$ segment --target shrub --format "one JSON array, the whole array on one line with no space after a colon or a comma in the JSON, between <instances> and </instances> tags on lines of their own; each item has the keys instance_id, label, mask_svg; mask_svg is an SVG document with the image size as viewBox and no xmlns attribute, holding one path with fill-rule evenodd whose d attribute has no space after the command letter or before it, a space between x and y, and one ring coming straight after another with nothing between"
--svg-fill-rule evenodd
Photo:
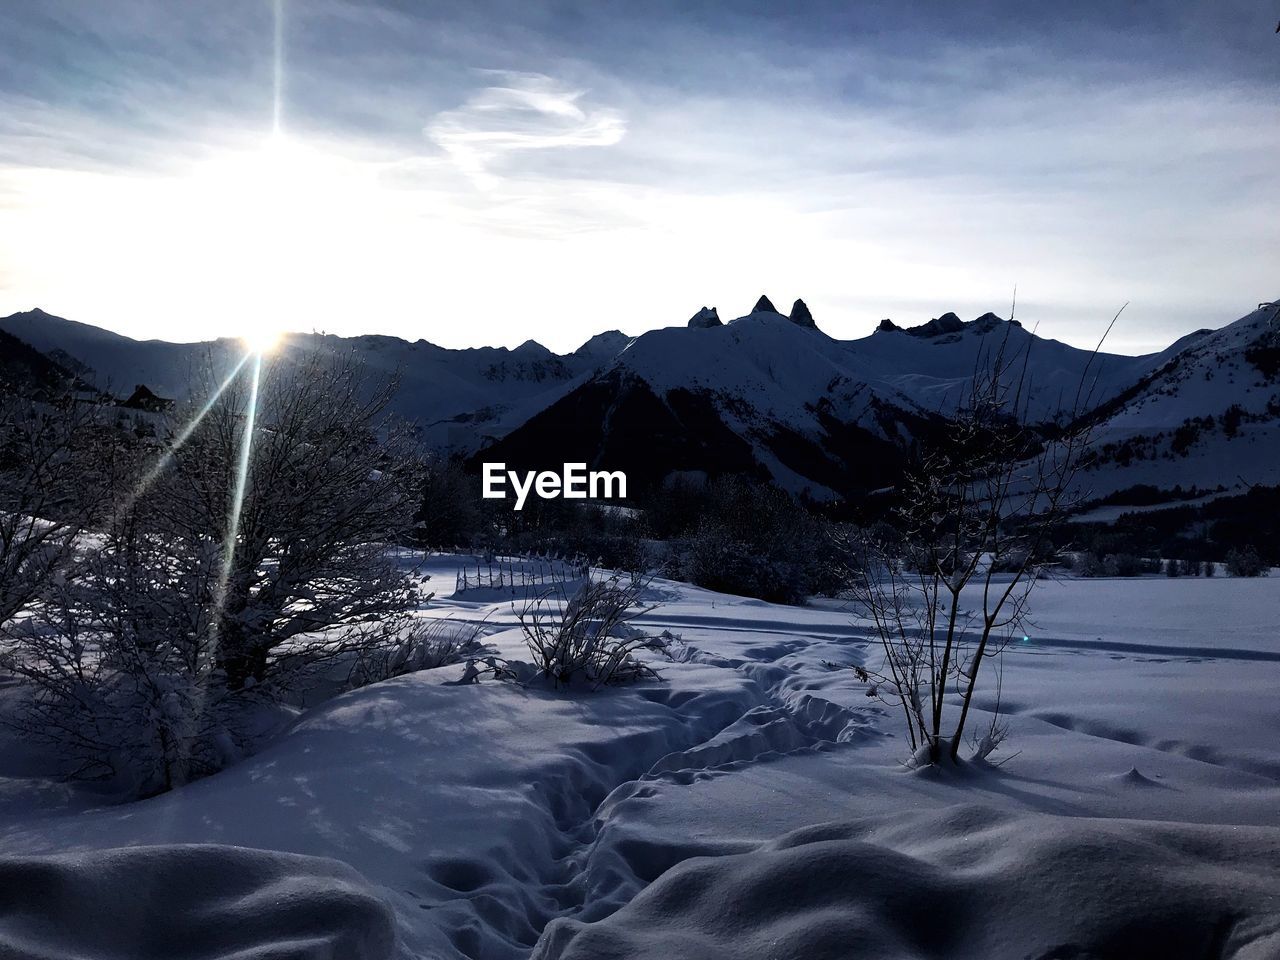
<instances>
[{"instance_id":1,"label":"shrub","mask_svg":"<svg viewBox=\"0 0 1280 960\"><path fill-rule=\"evenodd\" d=\"M1227 555L1225 564L1229 574L1234 577L1256 577L1265 576L1268 571L1257 550L1252 545L1230 550Z\"/></svg>"},{"instance_id":2,"label":"shrub","mask_svg":"<svg viewBox=\"0 0 1280 960\"><path fill-rule=\"evenodd\" d=\"M404 542L411 533L420 476L409 429L388 419L385 411L395 392L394 381L372 379L354 357L314 355L294 364L282 356L267 366L258 358L223 388L210 369L208 404L191 429L175 422L167 458L138 509L172 540L211 544L220 575L209 580L199 600L216 640L217 665L231 690L275 679L277 665L293 666L299 659L299 648L315 641L318 655L382 640L382 630L400 630L398 621L424 602L415 573L388 552L388 545Z\"/></svg>"},{"instance_id":3,"label":"shrub","mask_svg":"<svg viewBox=\"0 0 1280 960\"><path fill-rule=\"evenodd\" d=\"M914 766L957 761L984 660L995 660L994 703L982 733L971 732L975 759L984 760L1004 739L1008 729L1000 721L1001 655L1025 622L1039 560L1050 556L1054 536L1079 499L1070 492L1089 440L1088 430L1067 429L1046 443L1024 418L1022 378L1000 345L994 354L980 358L950 430L923 448L903 478L893 536L866 535L852 545L858 557L849 591L856 610L871 622L883 650L883 665L876 673L858 665L854 673L868 685L868 695L901 710ZM970 599L962 600L967 585Z\"/></svg>"},{"instance_id":4,"label":"shrub","mask_svg":"<svg viewBox=\"0 0 1280 960\"><path fill-rule=\"evenodd\" d=\"M1100 577L1106 575L1106 568L1104 560L1092 551L1085 551L1080 556L1075 566L1079 576L1089 578Z\"/></svg>"},{"instance_id":5,"label":"shrub","mask_svg":"<svg viewBox=\"0 0 1280 960\"><path fill-rule=\"evenodd\" d=\"M217 770L239 750L234 721L250 693L231 694L217 678L214 642L204 610L194 599L213 577L216 564L206 563L202 546L170 542L125 523L100 535L100 542L78 561L74 576L51 586L44 602L29 617L5 632L6 645L0 664L25 684L20 708L6 719L26 737L49 747L70 778L111 781L123 792L146 796Z\"/></svg>"},{"instance_id":6,"label":"shrub","mask_svg":"<svg viewBox=\"0 0 1280 960\"><path fill-rule=\"evenodd\" d=\"M799 603L812 593L836 591L842 585L831 561L834 549L823 521L810 513L776 487L755 484L741 478L729 478L715 483L707 511L679 553L679 575L688 581L713 590L784 603Z\"/></svg>"},{"instance_id":7,"label":"shrub","mask_svg":"<svg viewBox=\"0 0 1280 960\"><path fill-rule=\"evenodd\" d=\"M215 771L252 745L249 731L261 728L259 712L296 693L296 687L365 652L387 650L385 668L401 669L430 652L426 645L394 646L423 598L415 572L387 547L410 527L416 463L406 437L380 415L394 386L368 383L354 361L311 357L292 367L286 357L264 370L261 359L241 363L219 387L211 369L208 402L191 406L189 420L174 421L154 464L120 453L127 469L111 487L120 491L92 527L93 538L77 538L78 524L69 526L57 537L58 563L39 567L41 598L20 621L0 622L0 664L23 682L18 712L8 719L26 735L50 745L73 777L111 780L136 795L154 793Z\"/></svg>"},{"instance_id":8,"label":"shrub","mask_svg":"<svg viewBox=\"0 0 1280 960\"><path fill-rule=\"evenodd\" d=\"M1153 566L1142 558L1129 553L1121 553L1107 554L1103 562L1103 575L1114 577L1137 577L1149 572L1157 572L1159 568L1158 561Z\"/></svg>"},{"instance_id":9,"label":"shrub","mask_svg":"<svg viewBox=\"0 0 1280 960\"><path fill-rule=\"evenodd\" d=\"M644 611L639 601L646 583L638 578L624 578L614 575L605 579L584 581L572 597L550 594L530 602L518 616L537 674L557 687L586 685L593 688L658 676L654 670L634 656L640 650L665 650L666 641L643 633L632 626L631 621Z\"/></svg>"},{"instance_id":10,"label":"shrub","mask_svg":"<svg viewBox=\"0 0 1280 960\"><path fill-rule=\"evenodd\" d=\"M483 648L481 640L483 623L445 619L422 619L381 643L359 649L348 677L350 687L359 687L394 677L457 663L480 654Z\"/></svg>"}]
</instances>

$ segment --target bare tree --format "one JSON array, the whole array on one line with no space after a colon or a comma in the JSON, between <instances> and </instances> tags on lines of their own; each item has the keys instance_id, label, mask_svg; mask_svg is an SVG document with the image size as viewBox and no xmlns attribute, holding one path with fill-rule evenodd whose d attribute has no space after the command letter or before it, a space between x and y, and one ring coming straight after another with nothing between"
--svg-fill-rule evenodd
<instances>
[{"instance_id":1,"label":"bare tree","mask_svg":"<svg viewBox=\"0 0 1280 960\"><path fill-rule=\"evenodd\" d=\"M0 383L0 626L9 622L30 608L59 572L65 570L74 553L77 540L103 503L109 489L107 469L111 454L107 432L95 423L93 406L76 404L69 395L46 402L21 397Z\"/></svg>"},{"instance_id":2,"label":"bare tree","mask_svg":"<svg viewBox=\"0 0 1280 960\"><path fill-rule=\"evenodd\" d=\"M1052 534L1076 500L1074 480L1089 442L1089 425L1075 415L1088 405L1087 367L1072 406L1054 428L1036 429L1028 418L1027 355L1018 363L1007 355L1007 338L979 361L948 431L924 451L903 482L901 505L891 526L858 536L851 547L856 556L852 592L855 604L871 621L884 653L882 670L859 670L874 695L901 710L916 763L933 763L958 757L984 662L999 658L1012 638L1021 635L1030 594L1052 549ZM983 736L973 738L976 756L986 757L1005 735L996 709Z\"/></svg>"},{"instance_id":3,"label":"bare tree","mask_svg":"<svg viewBox=\"0 0 1280 960\"><path fill-rule=\"evenodd\" d=\"M51 543L60 550L60 576L47 561L34 572L23 617L1 626L0 665L25 682L23 709L11 719L25 734L54 744L74 777L113 779L137 794L162 790L220 768L251 744L245 734L255 705L283 696L291 681L311 680L337 660L347 668L381 662L376 651L389 650L386 667L404 669L397 650L423 661L438 645L403 637L423 599L413 563L393 547L409 530L418 495L414 451L408 433L382 416L394 385L370 381L350 358L312 355L263 368L261 359L239 366L192 403L186 417L176 417L158 450L135 445L120 455L136 465L92 528L72 512ZM24 509L60 518L61 500L45 510L27 500Z\"/></svg>"},{"instance_id":4,"label":"bare tree","mask_svg":"<svg viewBox=\"0 0 1280 960\"><path fill-rule=\"evenodd\" d=\"M172 451L173 464L157 483L151 508L160 526L182 541L219 544L222 567L204 600L211 610L217 662L231 690L262 683L274 671L295 667L309 657L332 655L386 639L406 624L407 614L422 602L418 580L389 546L404 541L411 530L419 492L417 460L410 430L385 416L396 383L371 379L351 354L334 357L311 353L296 363L256 361L216 397L187 441Z\"/></svg>"},{"instance_id":5,"label":"bare tree","mask_svg":"<svg viewBox=\"0 0 1280 960\"><path fill-rule=\"evenodd\" d=\"M200 603L219 567L212 545L177 541L142 528L137 511L119 513L78 553L73 574L49 584L39 603L24 620L7 630L0 665L25 682L25 697L17 713L6 718L28 738L49 745L72 778L113 780L122 791L143 795L167 789L220 767L238 748L235 721L224 686L216 681L208 608Z\"/></svg>"}]
</instances>

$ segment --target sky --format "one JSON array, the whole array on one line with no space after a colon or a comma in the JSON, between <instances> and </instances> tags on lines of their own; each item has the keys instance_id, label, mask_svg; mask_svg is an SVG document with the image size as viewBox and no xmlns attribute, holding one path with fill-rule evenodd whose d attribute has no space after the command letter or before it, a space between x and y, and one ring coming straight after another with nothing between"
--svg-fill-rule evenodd
<instances>
[{"instance_id":1,"label":"sky","mask_svg":"<svg viewBox=\"0 0 1280 960\"><path fill-rule=\"evenodd\" d=\"M139 338L194 340L279 329L388 334L450 346L515 345L531 338L564 352L607 328L633 333L683 323L704 304L738 317L764 292L783 309L802 296L827 334L846 339L869 334L883 316L908 326L952 310L968 319L992 309L1007 316L1016 286L1018 319L1054 339L1091 346L1121 304L1129 303L1107 347L1126 354L1157 350L1190 330L1223 325L1280 293L1280 37L1273 32L1280 7L1254 1L1135 3L737 2L411 0L43 0L0 7L0 315L33 307Z\"/></svg>"}]
</instances>

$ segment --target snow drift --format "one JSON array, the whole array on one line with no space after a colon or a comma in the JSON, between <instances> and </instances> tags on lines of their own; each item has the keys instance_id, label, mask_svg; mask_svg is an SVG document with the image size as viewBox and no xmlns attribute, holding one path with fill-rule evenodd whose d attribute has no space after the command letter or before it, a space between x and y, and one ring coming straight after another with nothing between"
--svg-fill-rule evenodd
<instances>
[{"instance_id":1,"label":"snow drift","mask_svg":"<svg viewBox=\"0 0 1280 960\"><path fill-rule=\"evenodd\" d=\"M0 858L0 956L30 958L93 958L97 960L345 960L383 960L392 956L395 940L393 915L353 869L333 859L218 845L160 845L36 857Z\"/></svg>"},{"instance_id":2,"label":"snow drift","mask_svg":"<svg viewBox=\"0 0 1280 960\"><path fill-rule=\"evenodd\" d=\"M1103 958L1270 958L1280 954L1280 830L1009 814L973 804L938 812L822 824L797 830L748 853L686 860L666 872L619 912L593 924L562 918L548 928L533 955L536 960L767 960L842 958L947 958L951 960L1099 960Z\"/></svg>"}]
</instances>

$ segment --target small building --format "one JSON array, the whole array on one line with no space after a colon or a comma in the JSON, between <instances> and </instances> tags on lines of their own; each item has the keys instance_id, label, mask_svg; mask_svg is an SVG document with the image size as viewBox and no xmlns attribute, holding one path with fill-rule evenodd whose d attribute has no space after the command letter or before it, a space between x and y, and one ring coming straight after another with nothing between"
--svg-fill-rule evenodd
<instances>
[{"instance_id":1,"label":"small building","mask_svg":"<svg viewBox=\"0 0 1280 960\"><path fill-rule=\"evenodd\" d=\"M159 397L144 384L138 384L130 397L119 404L123 408L139 410L156 413L166 411L174 405L174 399Z\"/></svg>"}]
</instances>

